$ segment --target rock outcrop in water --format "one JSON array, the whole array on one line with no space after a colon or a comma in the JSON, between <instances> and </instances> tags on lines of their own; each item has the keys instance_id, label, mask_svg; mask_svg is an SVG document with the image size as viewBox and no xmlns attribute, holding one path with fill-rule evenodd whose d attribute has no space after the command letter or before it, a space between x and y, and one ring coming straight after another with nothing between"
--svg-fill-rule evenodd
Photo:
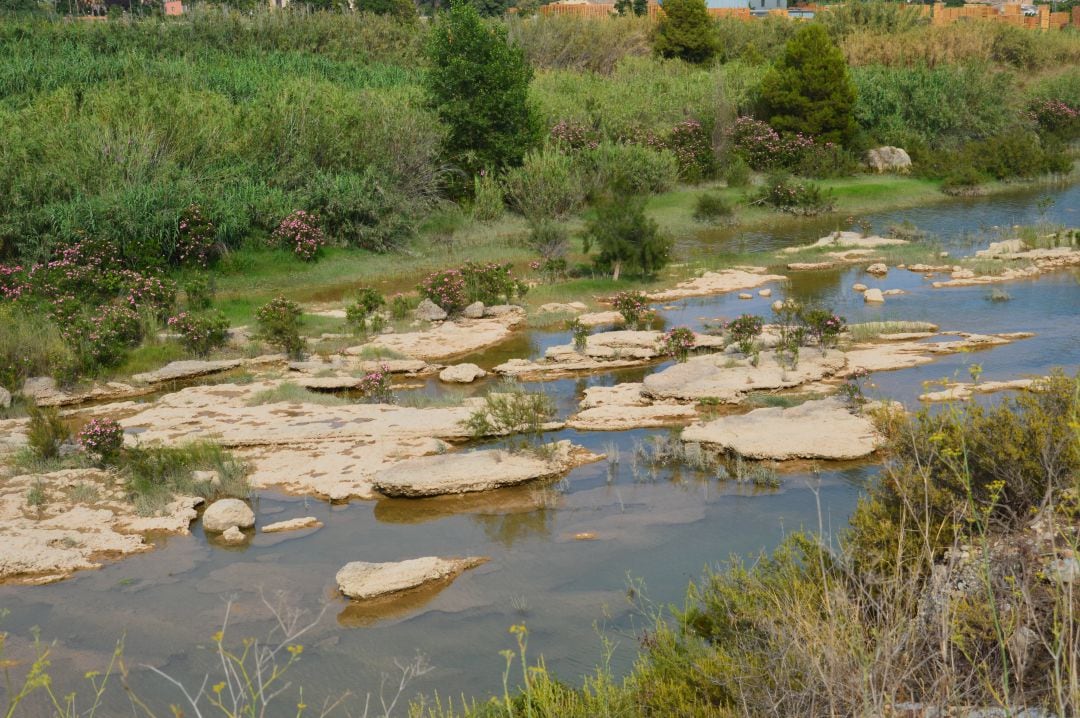
<instances>
[{"instance_id":1,"label":"rock outcrop in water","mask_svg":"<svg viewBox=\"0 0 1080 718\"><path fill-rule=\"evenodd\" d=\"M365 347L392 351L411 358L429 361L441 360L472 353L504 341L512 334L513 330L525 321L525 312L522 308L513 306L493 306L485 308L485 317L478 319L461 318L455 321L447 321L425 330L381 335L365 345L346 350L352 352L360 352Z\"/></svg>"},{"instance_id":2,"label":"rock outcrop in water","mask_svg":"<svg viewBox=\"0 0 1080 718\"><path fill-rule=\"evenodd\" d=\"M785 276L768 274L766 267L743 267L718 271L707 271L699 277L678 283L674 288L650 293L647 296L649 300L657 302L667 302L690 297L708 296L755 288L771 282L786 280Z\"/></svg>"},{"instance_id":3,"label":"rock outcrop in water","mask_svg":"<svg viewBox=\"0 0 1080 718\"><path fill-rule=\"evenodd\" d=\"M703 424L692 425L683 431L682 440L751 459L780 461L796 459L851 460L865 457L877 450L884 441L869 419L853 414L841 400L832 397L809 401L793 408L761 408L742 415L725 416Z\"/></svg>"},{"instance_id":4,"label":"rock outcrop in water","mask_svg":"<svg viewBox=\"0 0 1080 718\"><path fill-rule=\"evenodd\" d=\"M451 581L466 570L482 564L489 559L479 557L457 558L442 558L430 556L398 562L375 563L359 561L346 564L335 576L339 590L346 596L355 600L368 600L416 589L429 584Z\"/></svg>"},{"instance_id":5,"label":"rock outcrop in water","mask_svg":"<svg viewBox=\"0 0 1080 718\"><path fill-rule=\"evenodd\" d=\"M207 507L202 518L204 530L209 532L220 533L232 527L241 528L249 528L255 525L255 516L252 510L245 502L238 499L231 498L215 501Z\"/></svg>"}]
</instances>

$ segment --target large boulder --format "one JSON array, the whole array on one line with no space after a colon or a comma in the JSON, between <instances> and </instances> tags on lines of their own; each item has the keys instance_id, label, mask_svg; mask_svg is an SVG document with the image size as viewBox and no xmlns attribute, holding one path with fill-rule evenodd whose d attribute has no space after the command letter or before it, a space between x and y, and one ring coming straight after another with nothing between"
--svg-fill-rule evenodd
<instances>
[{"instance_id":1,"label":"large boulder","mask_svg":"<svg viewBox=\"0 0 1080 718\"><path fill-rule=\"evenodd\" d=\"M9 408L12 402L12 398L11 393L6 389L0 386L0 408Z\"/></svg>"},{"instance_id":2,"label":"large boulder","mask_svg":"<svg viewBox=\"0 0 1080 718\"><path fill-rule=\"evenodd\" d=\"M359 561L347 564L335 575L340 592L353 600L367 600L405 591L433 583L451 580L464 571L486 562L487 558L473 557L450 559L431 556L397 562L376 563Z\"/></svg>"},{"instance_id":3,"label":"large boulder","mask_svg":"<svg viewBox=\"0 0 1080 718\"><path fill-rule=\"evenodd\" d=\"M448 317L447 312L429 299L425 298L420 303L414 312L414 316L418 319L425 321L443 321Z\"/></svg>"},{"instance_id":4,"label":"large boulder","mask_svg":"<svg viewBox=\"0 0 1080 718\"><path fill-rule=\"evenodd\" d=\"M866 157L866 163L873 170L878 173L892 172L899 173L906 173L910 171L912 164L910 156L904 149L891 146L884 146L868 150Z\"/></svg>"},{"instance_id":5,"label":"large boulder","mask_svg":"<svg viewBox=\"0 0 1080 718\"><path fill-rule=\"evenodd\" d=\"M472 319L479 319L485 317L485 306L483 302L477 301L465 307L461 313L462 317Z\"/></svg>"},{"instance_id":6,"label":"large boulder","mask_svg":"<svg viewBox=\"0 0 1080 718\"><path fill-rule=\"evenodd\" d=\"M248 528L254 525L255 521L254 513L246 503L238 499L222 499L212 503L203 514L203 526L205 531L215 533L221 533L232 527Z\"/></svg>"},{"instance_id":7,"label":"large boulder","mask_svg":"<svg viewBox=\"0 0 1080 718\"><path fill-rule=\"evenodd\" d=\"M702 444L752 459L790 460L796 459L850 460L867 456L881 446L883 440L869 419L852 414L840 399L832 398L810 401L792 408L765 408L755 410L743 415L725 416L709 422L688 427L681 436L684 442Z\"/></svg>"},{"instance_id":8,"label":"large boulder","mask_svg":"<svg viewBox=\"0 0 1080 718\"><path fill-rule=\"evenodd\" d=\"M447 383L471 383L486 376L486 372L477 365L470 363L464 363L455 365L449 366L442 370L439 375L440 380Z\"/></svg>"},{"instance_id":9,"label":"large boulder","mask_svg":"<svg viewBox=\"0 0 1080 718\"><path fill-rule=\"evenodd\" d=\"M885 301L882 291L878 288L868 288L863 294L864 303L884 303Z\"/></svg>"}]
</instances>

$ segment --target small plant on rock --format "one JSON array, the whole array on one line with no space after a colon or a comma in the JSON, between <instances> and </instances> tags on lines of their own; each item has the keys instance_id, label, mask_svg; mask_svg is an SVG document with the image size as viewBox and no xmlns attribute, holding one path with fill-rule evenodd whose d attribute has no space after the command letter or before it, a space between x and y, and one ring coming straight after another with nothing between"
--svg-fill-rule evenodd
<instances>
[{"instance_id":1,"label":"small plant on rock","mask_svg":"<svg viewBox=\"0 0 1080 718\"><path fill-rule=\"evenodd\" d=\"M259 309L256 316L259 332L259 338L284 352L291 358L300 358L305 347L305 341L300 335L300 328L302 321L302 312L299 305L282 297L277 297Z\"/></svg>"},{"instance_id":2,"label":"small plant on rock","mask_svg":"<svg viewBox=\"0 0 1080 718\"><path fill-rule=\"evenodd\" d=\"M627 325L643 327L652 322L653 314L649 308L648 300L645 294L639 291L623 291L614 295L611 301L616 310L622 315Z\"/></svg>"},{"instance_id":3,"label":"small plant on rock","mask_svg":"<svg viewBox=\"0 0 1080 718\"><path fill-rule=\"evenodd\" d=\"M392 296L389 304L391 317L396 320L406 319L414 308L408 297L401 293L397 293Z\"/></svg>"},{"instance_id":4,"label":"small plant on rock","mask_svg":"<svg viewBox=\"0 0 1080 718\"><path fill-rule=\"evenodd\" d=\"M846 326L845 320L826 308L810 308L804 310L801 315L801 320L805 324L807 333L812 337L819 347L823 355L831 348L836 347L840 335L844 330Z\"/></svg>"},{"instance_id":5,"label":"small plant on rock","mask_svg":"<svg viewBox=\"0 0 1080 718\"><path fill-rule=\"evenodd\" d=\"M678 327L670 330L661 337L659 347L661 352L665 355L673 357L679 363L685 362L696 345L696 339L693 331L685 327Z\"/></svg>"},{"instance_id":6,"label":"small plant on rock","mask_svg":"<svg viewBox=\"0 0 1080 718\"><path fill-rule=\"evenodd\" d=\"M357 390L369 403L390 404L394 402L390 373L384 364L378 371L368 373L363 376L357 386Z\"/></svg>"},{"instance_id":7,"label":"small plant on rock","mask_svg":"<svg viewBox=\"0 0 1080 718\"><path fill-rule=\"evenodd\" d=\"M179 334L181 343L189 352L201 358L207 357L213 350L223 347L228 340L229 322L223 313L217 309L203 312L182 312L176 316L168 318L168 327Z\"/></svg>"},{"instance_id":8,"label":"small plant on rock","mask_svg":"<svg viewBox=\"0 0 1080 718\"><path fill-rule=\"evenodd\" d=\"M29 450L38 459L51 459L59 455L60 446L69 438L70 434L67 427L60 418L58 410L53 407L44 407L30 406L28 410L29 418L27 437Z\"/></svg>"},{"instance_id":9,"label":"small plant on rock","mask_svg":"<svg viewBox=\"0 0 1080 718\"><path fill-rule=\"evenodd\" d=\"M849 375L844 383L840 386L840 395L849 409L853 413L857 413L867 402L864 392L864 385L866 380L869 376L869 372L863 369L858 369Z\"/></svg>"},{"instance_id":10,"label":"small plant on rock","mask_svg":"<svg viewBox=\"0 0 1080 718\"><path fill-rule=\"evenodd\" d=\"M586 348L588 336L590 335L589 328L582 323L579 318L575 318L567 322L567 329L571 332L573 339L574 349L580 352Z\"/></svg>"},{"instance_id":11,"label":"small plant on rock","mask_svg":"<svg viewBox=\"0 0 1080 718\"><path fill-rule=\"evenodd\" d=\"M457 269L449 269L430 274L422 281L418 287L421 296L430 300L448 313L452 313L462 310L467 304L466 280L462 272Z\"/></svg>"},{"instance_id":12,"label":"small plant on rock","mask_svg":"<svg viewBox=\"0 0 1080 718\"><path fill-rule=\"evenodd\" d=\"M787 299L774 307L779 333L779 340L776 350L776 356L778 361L794 371L798 366L800 348L804 345L807 333L807 329L802 321L803 307L798 301Z\"/></svg>"},{"instance_id":13,"label":"small plant on rock","mask_svg":"<svg viewBox=\"0 0 1080 718\"><path fill-rule=\"evenodd\" d=\"M355 301L346 308L346 322L354 331L361 333L365 331L377 316L375 312L385 305L385 299L378 291L371 288L364 288L358 291ZM369 327L375 332L374 327Z\"/></svg>"},{"instance_id":14,"label":"small plant on rock","mask_svg":"<svg viewBox=\"0 0 1080 718\"><path fill-rule=\"evenodd\" d=\"M524 445L537 444L543 431L543 424L555 415L555 404L549 396L542 392L528 392L517 386L511 386L504 390L491 392L485 398L484 406L475 410L466 422L467 427L475 438L494 436L513 436L522 435L526 437ZM512 442L510 448L516 448Z\"/></svg>"},{"instance_id":15,"label":"small plant on rock","mask_svg":"<svg viewBox=\"0 0 1080 718\"><path fill-rule=\"evenodd\" d=\"M79 443L87 452L95 455L103 462L111 462L119 455L123 446L124 430L117 421L107 418L94 418L80 431L77 438Z\"/></svg>"},{"instance_id":16,"label":"small plant on rock","mask_svg":"<svg viewBox=\"0 0 1080 718\"><path fill-rule=\"evenodd\" d=\"M749 357L754 353L757 338L761 335L763 327L763 321L761 317L755 315L745 314L729 322L727 328L728 335L738 348L741 353Z\"/></svg>"}]
</instances>

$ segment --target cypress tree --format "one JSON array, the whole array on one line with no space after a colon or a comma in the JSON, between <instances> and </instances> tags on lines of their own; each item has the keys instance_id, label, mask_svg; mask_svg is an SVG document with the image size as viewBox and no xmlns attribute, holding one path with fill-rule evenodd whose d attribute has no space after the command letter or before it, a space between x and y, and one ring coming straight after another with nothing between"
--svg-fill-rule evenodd
<instances>
[{"instance_id":1,"label":"cypress tree","mask_svg":"<svg viewBox=\"0 0 1080 718\"><path fill-rule=\"evenodd\" d=\"M847 144L855 133L854 110L856 92L843 53L830 39L824 27L816 23L805 24L788 42L783 55L766 74L761 83L761 99L762 113L772 127L781 132L797 132L812 136L818 140Z\"/></svg>"},{"instance_id":2,"label":"cypress tree","mask_svg":"<svg viewBox=\"0 0 1080 718\"><path fill-rule=\"evenodd\" d=\"M654 51L659 55L666 58L677 58L694 63L704 63L710 61L718 52L718 40L705 4L705 0L664 0L662 6L663 12L654 37Z\"/></svg>"}]
</instances>

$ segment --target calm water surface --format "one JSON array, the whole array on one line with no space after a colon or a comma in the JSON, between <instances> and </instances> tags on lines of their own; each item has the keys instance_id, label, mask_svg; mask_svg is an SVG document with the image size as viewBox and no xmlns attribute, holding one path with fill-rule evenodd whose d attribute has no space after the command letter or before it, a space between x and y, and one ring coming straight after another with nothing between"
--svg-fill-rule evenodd
<instances>
[{"instance_id":1,"label":"calm water surface","mask_svg":"<svg viewBox=\"0 0 1080 718\"><path fill-rule=\"evenodd\" d=\"M557 484L436 500L363 502L335 505L265 492L256 503L259 523L306 515L318 516L327 527L309 535L257 535L251 545L237 551L210 544L197 524L193 536L162 538L158 549L46 587L0 587L0 607L10 611L0 626L11 633L13 655L25 655L35 626L46 641L56 641L53 672L64 689L85 672L103 668L117 640L123 638L135 688L159 707L180 698L165 683L136 667L148 663L190 683L215 667L209 639L221 622L226 599L234 598L232 637L264 635L271 627L258 595L284 592L291 604L324 616L304 641L308 648L292 675L308 697L378 689L380 673L393 669L393 660L424 652L436 669L412 685L416 692L482 695L500 690L504 660L498 653L514 644L507 627L524 622L530 630L529 650L562 677L575 683L601 659L601 634L614 641L613 669L627 671L636 650L635 629L649 624L628 597L631 584L655 604L681 603L688 581L732 555L750 555L774 546L786 531L807 527L834 532L844 526L860 491L877 467L866 463L794 467L784 472L780 491L758 492L689 472L653 471L633 460L634 448L665 430L583 434L568 430L551 435L621 456L617 466L601 463L579 468ZM979 361L988 380L1080 368L1080 272L1061 272L1035 280L1001 285L1013 298L1007 302L989 302L986 288L934 289L919 275L896 269L880 280L853 269L793 274L789 294L830 305L851 322L890 319L929 320L948 330L988 332L1033 331L1036 337L984 352L946 357L920 368L874 375L872 391L916 406L925 381L967 377L969 364ZM930 232L954 257L971 251L973 235L990 227L1046 220L1078 225L1080 185L877 215L867 217L877 229L907 220ZM489 556L492 560L435 595L420 595L396 614L368 615L336 596L333 574L349 560L391 561L432 554ZM829 221L779 224L770 231L704 233L696 242L722 251L768 250L811 241L833 229ZM669 325L694 325L751 311L768 316L770 299L741 300L732 296L686 300L661 313ZM639 380L659 367L545 383L557 399L561 415L572 413L585 386ZM489 366L508 356L541 356L545 347L570 340L565 331L524 333L484 358ZM880 306L868 305L849 287L856 282L908 291ZM574 541L577 532L594 532L598 540ZM1050 195L1055 203L1040 212L1037 199ZM421 391L442 391L435 383Z\"/></svg>"}]
</instances>

